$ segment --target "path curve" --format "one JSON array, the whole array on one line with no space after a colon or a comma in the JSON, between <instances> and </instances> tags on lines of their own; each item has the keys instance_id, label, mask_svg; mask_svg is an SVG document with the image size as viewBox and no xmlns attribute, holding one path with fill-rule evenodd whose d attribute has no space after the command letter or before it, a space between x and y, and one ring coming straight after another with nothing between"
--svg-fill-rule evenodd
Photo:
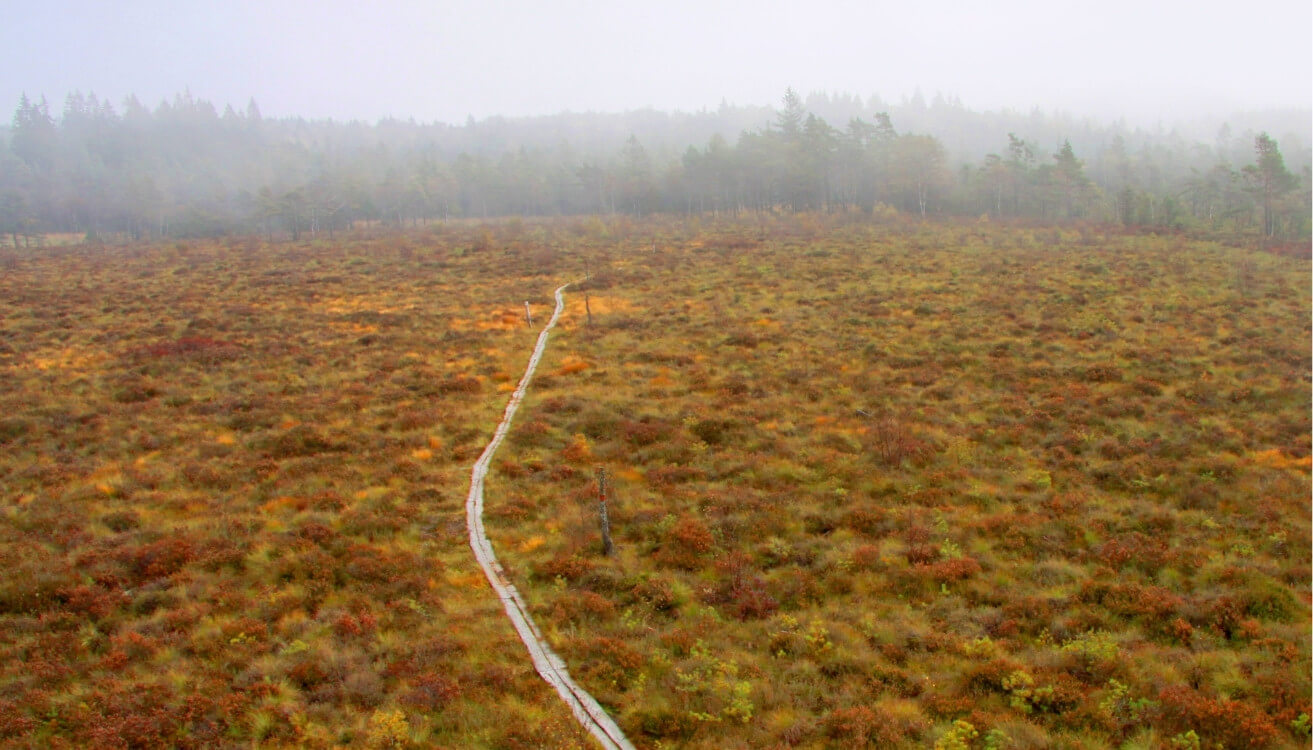
<instances>
[{"instance_id":1,"label":"path curve","mask_svg":"<svg viewBox=\"0 0 1313 750\"><path fill-rule=\"evenodd\" d=\"M536 670L558 693L570 708L576 719L607 749L633 750L633 746L615 722L598 703L595 698L572 680L562 659L550 647L533 621L528 606L504 572L485 533L482 513L484 504L483 491L486 474L492 458L508 432L513 418L521 402L545 348L549 334L563 311L563 292L568 283L555 290L555 311L539 335L525 372L509 401L493 437L473 467L466 507L470 544L477 560L502 603L520 638L528 649Z\"/></svg>"}]
</instances>

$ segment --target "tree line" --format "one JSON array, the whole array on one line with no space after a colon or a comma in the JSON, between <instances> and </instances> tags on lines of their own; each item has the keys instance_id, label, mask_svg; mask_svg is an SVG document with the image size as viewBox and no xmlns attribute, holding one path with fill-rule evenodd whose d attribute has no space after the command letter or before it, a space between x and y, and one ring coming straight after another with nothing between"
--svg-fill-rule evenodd
<instances>
[{"instance_id":1,"label":"tree line","mask_svg":"<svg viewBox=\"0 0 1313 750\"><path fill-rule=\"evenodd\" d=\"M1213 144L1115 127L1072 127L1053 118L1029 121L1042 137L1010 131L988 153L949 152L943 143L985 143L986 119L953 103L907 104L897 114L952 134L899 131L888 111L863 110L864 103L813 95L805 99L789 88L777 110L728 107L683 118L649 111L628 116L572 115L511 121L500 118L457 126L385 120L375 124L264 118L254 100L240 111L181 94L151 110L131 96L118 107L93 95L70 94L58 119L45 99L21 98L0 152L0 232L15 245L30 244L50 232L153 238L255 233L294 239L333 233L363 221L403 225L453 218L663 212L731 214L783 211L898 211L923 216L947 215L1111 222L1134 226L1243 232L1285 240L1305 240L1310 236L1311 174L1308 144L1295 144L1296 172L1290 169L1276 140L1265 132L1234 135L1225 126ZM1070 137L1057 140L1055 125L1067 126L1088 151L1079 154ZM814 110L849 115L843 125L834 125ZM719 130L755 121L731 141Z\"/></svg>"}]
</instances>

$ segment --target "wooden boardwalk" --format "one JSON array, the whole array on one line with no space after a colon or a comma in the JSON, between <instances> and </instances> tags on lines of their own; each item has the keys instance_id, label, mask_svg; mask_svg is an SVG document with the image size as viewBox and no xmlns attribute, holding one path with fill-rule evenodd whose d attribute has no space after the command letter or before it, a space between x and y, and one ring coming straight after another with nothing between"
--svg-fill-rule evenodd
<instances>
[{"instance_id":1,"label":"wooden boardwalk","mask_svg":"<svg viewBox=\"0 0 1313 750\"><path fill-rule=\"evenodd\" d=\"M549 335L564 307L563 292L569 283L555 289L555 311L539 335L525 372L510 399L492 438L473 467L466 506L470 545L478 561L530 655L536 670L558 693L570 708L576 719L606 748L632 750L633 746L615 722L598 703L594 697L573 681L562 659L550 647L533 621L526 603L506 576L486 535L482 516L484 503L483 491L485 479L491 460L505 437L544 351Z\"/></svg>"}]
</instances>

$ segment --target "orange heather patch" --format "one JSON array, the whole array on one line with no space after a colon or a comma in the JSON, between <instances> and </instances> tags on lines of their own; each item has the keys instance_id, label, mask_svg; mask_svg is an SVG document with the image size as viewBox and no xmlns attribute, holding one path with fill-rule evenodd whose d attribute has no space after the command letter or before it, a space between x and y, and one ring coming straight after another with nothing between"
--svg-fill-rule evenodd
<instances>
[{"instance_id":1,"label":"orange heather patch","mask_svg":"<svg viewBox=\"0 0 1313 750\"><path fill-rule=\"evenodd\" d=\"M483 330L511 330L525 325L522 313L514 309L502 309L491 314L484 320L476 323L476 328Z\"/></svg>"},{"instance_id":2,"label":"orange heather patch","mask_svg":"<svg viewBox=\"0 0 1313 750\"><path fill-rule=\"evenodd\" d=\"M576 462L585 461L591 457L592 453L586 437L582 434L575 434L569 444L563 449L561 454L567 461Z\"/></svg>"},{"instance_id":3,"label":"orange heather patch","mask_svg":"<svg viewBox=\"0 0 1313 750\"><path fill-rule=\"evenodd\" d=\"M1313 462L1313 457L1307 456L1301 458L1288 456L1279 449L1274 448L1251 454L1250 460L1255 464L1266 467L1279 469L1292 468L1308 473Z\"/></svg>"},{"instance_id":4,"label":"orange heather patch","mask_svg":"<svg viewBox=\"0 0 1313 750\"><path fill-rule=\"evenodd\" d=\"M563 359L562 366L557 370L555 374L560 375L567 375L581 372L590 368L591 366L587 361L572 355L568 355Z\"/></svg>"},{"instance_id":5,"label":"orange heather patch","mask_svg":"<svg viewBox=\"0 0 1313 750\"><path fill-rule=\"evenodd\" d=\"M567 313L573 316L585 316L589 308L594 315L630 311L634 309L634 305L626 298L611 296L597 296L589 295L586 306L582 295L574 294L567 300L565 309Z\"/></svg>"},{"instance_id":6,"label":"orange heather patch","mask_svg":"<svg viewBox=\"0 0 1313 750\"><path fill-rule=\"evenodd\" d=\"M267 502L260 506L261 510L266 513L272 513L284 510L291 509L299 512L305 510L308 504L306 498L294 496L279 496Z\"/></svg>"},{"instance_id":7,"label":"orange heather patch","mask_svg":"<svg viewBox=\"0 0 1313 750\"><path fill-rule=\"evenodd\" d=\"M475 572L473 573L448 573L446 577L447 582L451 585L458 588L476 588L481 586L487 581L481 572Z\"/></svg>"},{"instance_id":8,"label":"orange heather patch","mask_svg":"<svg viewBox=\"0 0 1313 750\"><path fill-rule=\"evenodd\" d=\"M481 331L508 331L517 329L525 326L522 309L508 308L499 308L489 312L480 318L473 319L459 318L450 319L450 326L453 330L462 331L476 330Z\"/></svg>"},{"instance_id":9,"label":"orange heather patch","mask_svg":"<svg viewBox=\"0 0 1313 750\"><path fill-rule=\"evenodd\" d=\"M335 330L350 333L359 334L374 333L378 331L377 325L348 322L332 322L329 326Z\"/></svg>"}]
</instances>

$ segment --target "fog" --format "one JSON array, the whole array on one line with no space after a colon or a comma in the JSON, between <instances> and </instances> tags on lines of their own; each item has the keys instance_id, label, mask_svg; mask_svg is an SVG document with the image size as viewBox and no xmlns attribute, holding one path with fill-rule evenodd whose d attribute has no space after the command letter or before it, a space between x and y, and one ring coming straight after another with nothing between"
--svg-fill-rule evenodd
<instances>
[{"instance_id":1,"label":"fog","mask_svg":"<svg viewBox=\"0 0 1313 750\"><path fill-rule=\"evenodd\" d=\"M457 123L497 115L519 116L571 111L621 111L647 107L694 111L728 102L741 105L777 105L782 89L841 92L893 102L941 93L977 110L1035 108L1145 125L1229 116L1238 111L1310 108L1313 12L1307 0L1262 0L1244 3L1118 0L1096 3L1008 0L988 3L758 2L555 2L548 13L540 2L376 2L239 0L222 3L9 1L0 34L0 103L44 95L56 106L71 91L93 92L116 103L133 93L148 107L183 90L214 101L242 106L253 96L266 115L372 121L386 117Z\"/></svg>"}]
</instances>

